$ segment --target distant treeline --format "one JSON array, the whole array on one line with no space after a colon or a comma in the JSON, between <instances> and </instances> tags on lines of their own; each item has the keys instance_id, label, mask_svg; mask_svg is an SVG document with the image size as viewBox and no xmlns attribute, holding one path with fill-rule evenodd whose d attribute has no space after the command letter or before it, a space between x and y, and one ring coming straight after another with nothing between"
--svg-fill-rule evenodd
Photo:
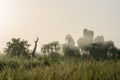
<instances>
[{"instance_id":1,"label":"distant treeline","mask_svg":"<svg viewBox=\"0 0 120 80\"><path fill-rule=\"evenodd\" d=\"M119 49L115 46L113 41L105 41L103 36L98 36L94 38L94 32L90 30L86 29L84 29L83 33L83 37L79 38L77 42L77 46L75 46L75 42L73 38L70 34L65 37L65 39L66 43L62 44L59 43L59 41L54 41L50 43L46 44L41 47L41 49L40 53L41 53L45 56L62 56L60 55L68 56L72 56L78 58L82 57L83 58L93 58L97 60L112 59L120 59L120 49ZM22 40L19 38L14 38L9 42L7 42L7 47L5 49L5 53L8 55L13 57L14 56L27 56L29 58L35 57L36 53L37 43L39 39L37 38L36 42L35 40L35 45L33 51L31 52L29 51L29 47L30 45L27 40Z\"/></svg>"}]
</instances>

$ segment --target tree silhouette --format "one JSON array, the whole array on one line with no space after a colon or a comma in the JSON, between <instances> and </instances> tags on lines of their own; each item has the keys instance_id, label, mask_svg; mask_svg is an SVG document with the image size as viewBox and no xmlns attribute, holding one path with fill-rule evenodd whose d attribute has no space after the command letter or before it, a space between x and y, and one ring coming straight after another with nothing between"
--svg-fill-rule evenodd
<instances>
[{"instance_id":1,"label":"tree silhouette","mask_svg":"<svg viewBox=\"0 0 120 80\"><path fill-rule=\"evenodd\" d=\"M39 40L38 37L36 41L35 42L34 40L35 44L32 54L32 57L35 57L36 50L38 41Z\"/></svg>"},{"instance_id":2,"label":"tree silhouette","mask_svg":"<svg viewBox=\"0 0 120 80\"><path fill-rule=\"evenodd\" d=\"M107 49L104 45L103 47L103 44L97 43L93 43L87 47L87 49L89 52L89 56L93 57L94 59L99 60L107 58Z\"/></svg>"},{"instance_id":3,"label":"tree silhouette","mask_svg":"<svg viewBox=\"0 0 120 80\"><path fill-rule=\"evenodd\" d=\"M69 48L67 44L63 44L63 51L65 56L79 56L79 49L76 47L70 48L70 46Z\"/></svg>"},{"instance_id":4,"label":"tree silhouette","mask_svg":"<svg viewBox=\"0 0 120 80\"><path fill-rule=\"evenodd\" d=\"M66 36L65 39L65 41L68 43L63 44L63 51L66 56L78 56L79 54L79 50L75 45L75 43L73 38L70 34Z\"/></svg>"},{"instance_id":5,"label":"tree silhouette","mask_svg":"<svg viewBox=\"0 0 120 80\"><path fill-rule=\"evenodd\" d=\"M41 50L44 55L48 54L48 55L52 53L59 53L60 51L60 45L58 41L53 41L53 42L46 44L42 46Z\"/></svg>"},{"instance_id":6,"label":"tree silhouette","mask_svg":"<svg viewBox=\"0 0 120 80\"><path fill-rule=\"evenodd\" d=\"M42 52L45 56L47 54L47 50L46 52L47 48L47 45L43 45L41 49Z\"/></svg>"},{"instance_id":7,"label":"tree silhouette","mask_svg":"<svg viewBox=\"0 0 120 80\"><path fill-rule=\"evenodd\" d=\"M84 56L84 54L88 55L89 53L89 49L91 49L90 46L93 42L94 34L94 32L90 30L86 29L84 29L83 32L83 37L78 39L77 44L78 44L78 48L81 49L81 52Z\"/></svg>"},{"instance_id":8,"label":"tree silhouette","mask_svg":"<svg viewBox=\"0 0 120 80\"><path fill-rule=\"evenodd\" d=\"M66 41L69 48L73 48L75 45L75 43L73 38L70 34L65 37L65 41Z\"/></svg>"},{"instance_id":9,"label":"tree silhouette","mask_svg":"<svg viewBox=\"0 0 120 80\"><path fill-rule=\"evenodd\" d=\"M17 57L22 56L28 56L29 51L28 47L29 49L30 43L29 45L27 40L20 40L20 38L15 39L17 38L13 38L13 40L12 38L10 42L7 42L7 47L5 49L5 53L6 53L11 56L19 56Z\"/></svg>"}]
</instances>

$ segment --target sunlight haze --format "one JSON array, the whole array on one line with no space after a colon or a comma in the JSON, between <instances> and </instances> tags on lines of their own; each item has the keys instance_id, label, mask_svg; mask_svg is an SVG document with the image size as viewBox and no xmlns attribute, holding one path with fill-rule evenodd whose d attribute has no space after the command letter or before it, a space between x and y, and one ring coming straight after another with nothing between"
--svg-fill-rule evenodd
<instances>
[{"instance_id":1,"label":"sunlight haze","mask_svg":"<svg viewBox=\"0 0 120 80\"><path fill-rule=\"evenodd\" d=\"M22 39L28 40L31 45L31 49L33 48L34 44L34 39L35 41L38 36L39 38L39 45L36 51L40 51L40 48L42 44L48 43L52 41L59 41L64 44L65 36L70 33L73 37L76 42L83 34L83 29L86 28L94 31L96 37L98 35L103 35L106 41L107 40L112 40L114 41L116 46L120 48L120 35L119 37L120 31L120 0L0 0L0 50L1 52L6 45L6 42L10 41L10 39L14 37L16 38L20 37Z\"/></svg>"}]
</instances>

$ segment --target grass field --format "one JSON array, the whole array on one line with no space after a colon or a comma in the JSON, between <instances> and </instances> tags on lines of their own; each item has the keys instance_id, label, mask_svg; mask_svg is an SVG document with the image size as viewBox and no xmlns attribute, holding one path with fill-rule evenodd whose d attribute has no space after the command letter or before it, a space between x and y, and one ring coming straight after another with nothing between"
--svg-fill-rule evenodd
<instances>
[{"instance_id":1,"label":"grass field","mask_svg":"<svg viewBox=\"0 0 120 80\"><path fill-rule=\"evenodd\" d=\"M0 59L0 80L120 80L120 61L118 60L113 60L97 61L93 59L82 60L70 57L63 57L57 61L52 59L48 57L45 58L40 56L36 58L28 60L29 59L21 58L12 58L5 56L1 56Z\"/></svg>"}]
</instances>

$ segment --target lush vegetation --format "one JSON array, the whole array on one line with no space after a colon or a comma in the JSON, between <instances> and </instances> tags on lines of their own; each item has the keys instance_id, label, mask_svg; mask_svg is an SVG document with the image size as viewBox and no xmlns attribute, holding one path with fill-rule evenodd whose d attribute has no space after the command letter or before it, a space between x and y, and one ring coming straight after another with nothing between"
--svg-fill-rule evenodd
<instances>
[{"instance_id":1,"label":"lush vegetation","mask_svg":"<svg viewBox=\"0 0 120 80\"><path fill-rule=\"evenodd\" d=\"M115 46L113 41L104 41L103 36L98 36L94 39L93 40L94 34L93 32L86 29L84 31L84 37L79 39L78 40L78 46L75 45L75 42L71 35L67 35L65 39L66 41L66 43L62 44L62 48L58 41L54 41L50 43L43 45L41 48L42 55L38 54L36 54L37 43L39 39L36 40L34 48L32 52L30 52L29 47L30 45L27 40L22 40L19 38L14 38L10 40L12 41L7 42L7 46L6 46L4 54L1 54L0 57L0 80L119 80L120 78L120 49L119 49ZM63 53L64 53L64 55L60 55Z\"/></svg>"},{"instance_id":2,"label":"lush vegetation","mask_svg":"<svg viewBox=\"0 0 120 80\"><path fill-rule=\"evenodd\" d=\"M50 57L38 56L29 60L22 57L17 58L17 57L12 58L4 55L0 57L0 80L119 80L120 78L120 61L118 60L113 60L97 61L93 59L88 58L90 59L82 60L81 58L69 57L60 57L55 60L54 58Z\"/></svg>"},{"instance_id":3,"label":"lush vegetation","mask_svg":"<svg viewBox=\"0 0 120 80\"><path fill-rule=\"evenodd\" d=\"M54 58L48 57L38 56L35 58L33 58L30 60L23 58L12 58L5 56L1 56L0 61L0 80L119 80L120 78L120 61L118 60L113 60L97 61L93 59L89 59L83 60L79 58L80 59L73 57L59 57L59 61L58 58L56 61Z\"/></svg>"}]
</instances>

